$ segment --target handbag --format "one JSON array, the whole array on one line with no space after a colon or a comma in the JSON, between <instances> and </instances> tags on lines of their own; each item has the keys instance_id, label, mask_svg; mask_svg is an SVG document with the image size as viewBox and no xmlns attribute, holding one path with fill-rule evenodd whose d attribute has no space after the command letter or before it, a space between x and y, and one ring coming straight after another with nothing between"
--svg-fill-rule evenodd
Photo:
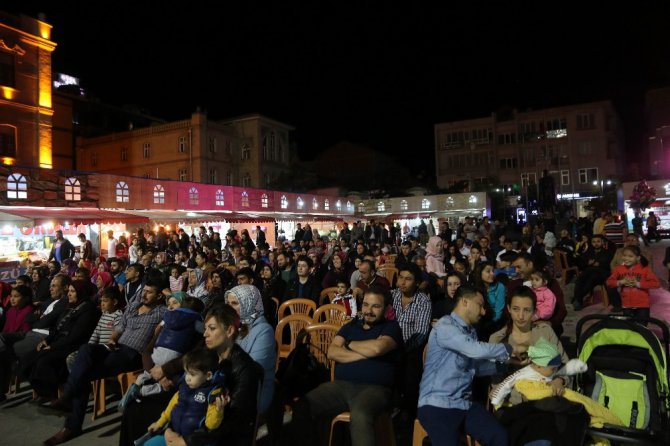
<instances>
[{"instance_id":1,"label":"handbag","mask_svg":"<svg viewBox=\"0 0 670 446\"><path fill-rule=\"evenodd\" d=\"M320 385L325 382L329 381L330 375L329 369L317 359L310 350L310 346L317 349L320 348L310 343L311 339L309 334L306 330L302 329L299 333L296 340L296 347L290 352L288 356L280 365L276 373L276 377L280 385L284 387L288 395L292 398L301 397Z\"/></svg>"}]
</instances>

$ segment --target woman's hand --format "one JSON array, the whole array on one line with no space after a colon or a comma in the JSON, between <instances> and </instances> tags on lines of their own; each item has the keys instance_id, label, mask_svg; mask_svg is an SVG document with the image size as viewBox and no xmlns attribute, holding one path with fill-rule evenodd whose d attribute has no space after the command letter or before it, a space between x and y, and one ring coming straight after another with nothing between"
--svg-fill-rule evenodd
<instances>
[{"instance_id":1,"label":"woman's hand","mask_svg":"<svg viewBox=\"0 0 670 446\"><path fill-rule=\"evenodd\" d=\"M42 340L37 344L36 349L38 352L48 347L47 341L46 340Z\"/></svg>"},{"instance_id":2,"label":"woman's hand","mask_svg":"<svg viewBox=\"0 0 670 446\"><path fill-rule=\"evenodd\" d=\"M148 427L148 432L153 433L159 430L160 428L159 424L155 422Z\"/></svg>"},{"instance_id":3,"label":"woman's hand","mask_svg":"<svg viewBox=\"0 0 670 446\"><path fill-rule=\"evenodd\" d=\"M164 432L164 437L165 441L168 446L187 446L182 436L178 434L169 428Z\"/></svg>"},{"instance_id":4,"label":"woman's hand","mask_svg":"<svg viewBox=\"0 0 670 446\"><path fill-rule=\"evenodd\" d=\"M552 389L552 394L555 396L561 396L564 394L565 390L564 381L561 377L556 377L558 378L554 378L551 382L550 385Z\"/></svg>"},{"instance_id":5,"label":"woman's hand","mask_svg":"<svg viewBox=\"0 0 670 446\"><path fill-rule=\"evenodd\" d=\"M230 398L228 394L227 393L225 394L219 395L215 400L215 404L217 412L223 412L225 405L226 405L230 402Z\"/></svg>"},{"instance_id":6,"label":"woman's hand","mask_svg":"<svg viewBox=\"0 0 670 446\"><path fill-rule=\"evenodd\" d=\"M164 376L161 366L157 365L156 365L150 369L150 373L152 378L156 381L160 381Z\"/></svg>"},{"instance_id":7,"label":"woman's hand","mask_svg":"<svg viewBox=\"0 0 670 446\"><path fill-rule=\"evenodd\" d=\"M163 390L167 390L171 388L173 385L172 381L168 378L166 377L164 377L159 380L159 384L160 384Z\"/></svg>"}]
</instances>

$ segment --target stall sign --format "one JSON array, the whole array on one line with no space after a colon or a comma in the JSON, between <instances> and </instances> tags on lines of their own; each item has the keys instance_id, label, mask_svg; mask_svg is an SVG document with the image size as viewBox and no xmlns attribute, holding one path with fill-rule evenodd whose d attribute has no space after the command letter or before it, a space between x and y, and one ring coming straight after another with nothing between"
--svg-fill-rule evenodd
<instances>
[{"instance_id":1,"label":"stall sign","mask_svg":"<svg viewBox=\"0 0 670 446\"><path fill-rule=\"evenodd\" d=\"M0 281L10 283L14 283L17 277L26 273L27 269L26 267L21 267L19 262L14 261L12 262L0 262Z\"/></svg>"}]
</instances>

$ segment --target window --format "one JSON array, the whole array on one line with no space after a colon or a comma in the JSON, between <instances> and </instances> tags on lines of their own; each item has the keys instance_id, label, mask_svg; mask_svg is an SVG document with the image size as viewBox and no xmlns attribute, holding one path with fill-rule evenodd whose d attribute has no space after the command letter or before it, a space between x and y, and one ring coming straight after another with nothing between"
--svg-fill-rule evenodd
<instances>
[{"instance_id":1,"label":"window","mask_svg":"<svg viewBox=\"0 0 670 446\"><path fill-rule=\"evenodd\" d=\"M561 170L560 173L561 183L562 187L564 185L569 185L570 183L570 179L569 170Z\"/></svg>"},{"instance_id":2,"label":"window","mask_svg":"<svg viewBox=\"0 0 670 446\"><path fill-rule=\"evenodd\" d=\"M122 161L127 161L128 159L128 148L126 147L122 147L120 153L121 162Z\"/></svg>"},{"instance_id":3,"label":"window","mask_svg":"<svg viewBox=\"0 0 670 446\"><path fill-rule=\"evenodd\" d=\"M143 178L147 179L150 178L150 173L146 172L143 174Z\"/></svg>"},{"instance_id":4,"label":"window","mask_svg":"<svg viewBox=\"0 0 670 446\"><path fill-rule=\"evenodd\" d=\"M5 157L16 158L16 127L8 125L0 125L0 157Z\"/></svg>"},{"instance_id":5,"label":"window","mask_svg":"<svg viewBox=\"0 0 670 446\"><path fill-rule=\"evenodd\" d=\"M537 174L533 172L531 173L522 173L521 176L521 186L524 187L537 184L536 175Z\"/></svg>"},{"instance_id":6,"label":"window","mask_svg":"<svg viewBox=\"0 0 670 446\"><path fill-rule=\"evenodd\" d=\"M326 199L324 201L324 210L329 210L329 201L330 200Z\"/></svg>"},{"instance_id":7,"label":"window","mask_svg":"<svg viewBox=\"0 0 670 446\"><path fill-rule=\"evenodd\" d=\"M116 202L124 203L128 203L129 201L129 188L127 184L123 181L119 181L116 185Z\"/></svg>"},{"instance_id":8,"label":"window","mask_svg":"<svg viewBox=\"0 0 670 446\"><path fill-rule=\"evenodd\" d=\"M264 208L268 208L269 201L268 199L268 195L264 193L261 196L261 207Z\"/></svg>"},{"instance_id":9,"label":"window","mask_svg":"<svg viewBox=\"0 0 670 446\"><path fill-rule=\"evenodd\" d=\"M566 118L561 118L559 119L554 119L546 122L546 127L547 129L546 134L547 138L558 138L567 137L567 133Z\"/></svg>"},{"instance_id":10,"label":"window","mask_svg":"<svg viewBox=\"0 0 670 446\"><path fill-rule=\"evenodd\" d=\"M360 213L364 213L365 211L365 204L362 202L361 201L358 205L358 212Z\"/></svg>"},{"instance_id":11,"label":"window","mask_svg":"<svg viewBox=\"0 0 670 446\"><path fill-rule=\"evenodd\" d=\"M249 200L248 193L246 192L242 192L241 195L241 206L244 207L249 207Z\"/></svg>"},{"instance_id":12,"label":"window","mask_svg":"<svg viewBox=\"0 0 670 446\"><path fill-rule=\"evenodd\" d=\"M299 196L296 201L297 207L297 209L303 209L304 205L304 203L303 201Z\"/></svg>"},{"instance_id":13,"label":"window","mask_svg":"<svg viewBox=\"0 0 670 446\"><path fill-rule=\"evenodd\" d=\"M153 203L156 204L164 204L165 202L165 191L163 186L161 185L156 185L153 190Z\"/></svg>"},{"instance_id":14,"label":"window","mask_svg":"<svg viewBox=\"0 0 670 446\"><path fill-rule=\"evenodd\" d=\"M284 161L284 154L283 149L281 145L279 145L277 152L277 161L282 162Z\"/></svg>"},{"instance_id":15,"label":"window","mask_svg":"<svg viewBox=\"0 0 670 446\"><path fill-rule=\"evenodd\" d=\"M8 87L15 87L15 58L14 54L2 51L0 51L0 85Z\"/></svg>"},{"instance_id":16,"label":"window","mask_svg":"<svg viewBox=\"0 0 670 446\"><path fill-rule=\"evenodd\" d=\"M192 205L198 205L199 203L199 193L197 189L198 188L192 187L189 190L189 204Z\"/></svg>"},{"instance_id":17,"label":"window","mask_svg":"<svg viewBox=\"0 0 670 446\"><path fill-rule=\"evenodd\" d=\"M446 198L446 207L449 208L453 208L455 203L454 202L454 198L450 196Z\"/></svg>"},{"instance_id":18,"label":"window","mask_svg":"<svg viewBox=\"0 0 670 446\"><path fill-rule=\"evenodd\" d=\"M400 210L403 211L407 211L408 209L408 204L407 200L401 200L400 205Z\"/></svg>"},{"instance_id":19,"label":"window","mask_svg":"<svg viewBox=\"0 0 670 446\"><path fill-rule=\"evenodd\" d=\"M318 202L316 198L313 198L312 203L312 208L313 210L317 210L318 208Z\"/></svg>"},{"instance_id":20,"label":"window","mask_svg":"<svg viewBox=\"0 0 670 446\"><path fill-rule=\"evenodd\" d=\"M336 209L337 211L341 211L342 205L341 200L337 200L336 203Z\"/></svg>"},{"instance_id":21,"label":"window","mask_svg":"<svg viewBox=\"0 0 670 446\"><path fill-rule=\"evenodd\" d=\"M346 204L347 212L353 212L354 208L353 203L352 203L349 201L348 200Z\"/></svg>"},{"instance_id":22,"label":"window","mask_svg":"<svg viewBox=\"0 0 670 446\"><path fill-rule=\"evenodd\" d=\"M185 168L181 168L183 169L179 169L178 172L179 181L187 181L188 174L188 170Z\"/></svg>"},{"instance_id":23,"label":"window","mask_svg":"<svg viewBox=\"0 0 670 446\"><path fill-rule=\"evenodd\" d=\"M218 173L216 168L210 168L209 175L210 184L218 184Z\"/></svg>"},{"instance_id":24,"label":"window","mask_svg":"<svg viewBox=\"0 0 670 446\"><path fill-rule=\"evenodd\" d=\"M384 212L385 210L385 206L384 202L381 201L377 203L377 211L380 212Z\"/></svg>"},{"instance_id":25,"label":"window","mask_svg":"<svg viewBox=\"0 0 670 446\"><path fill-rule=\"evenodd\" d=\"M218 206L224 206L224 192L220 189L218 189L215 194L215 204Z\"/></svg>"},{"instance_id":26,"label":"window","mask_svg":"<svg viewBox=\"0 0 670 446\"><path fill-rule=\"evenodd\" d=\"M244 160L250 160L251 158L251 150L249 145L247 144L243 144L242 147L242 154L241 159Z\"/></svg>"},{"instance_id":27,"label":"window","mask_svg":"<svg viewBox=\"0 0 670 446\"><path fill-rule=\"evenodd\" d=\"M424 210L429 209L430 205L430 201L427 199L422 199L421 207L423 211Z\"/></svg>"},{"instance_id":28,"label":"window","mask_svg":"<svg viewBox=\"0 0 670 446\"><path fill-rule=\"evenodd\" d=\"M578 130L595 129L595 113L590 113L588 114L578 114L576 118L577 120L576 126Z\"/></svg>"},{"instance_id":29,"label":"window","mask_svg":"<svg viewBox=\"0 0 670 446\"><path fill-rule=\"evenodd\" d=\"M498 137L498 144L501 145L505 145L516 144L516 134L514 133L506 133L504 134L499 134Z\"/></svg>"},{"instance_id":30,"label":"window","mask_svg":"<svg viewBox=\"0 0 670 446\"><path fill-rule=\"evenodd\" d=\"M215 137L210 137L209 140L209 149L210 153L216 153L217 151L217 138Z\"/></svg>"},{"instance_id":31,"label":"window","mask_svg":"<svg viewBox=\"0 0 670 446\"><path fill-rule=\"evenodd\" d=\"M186 137L184 136L180 136L178 139L178 152L180 153L184 153L186 150Z\"/></svg>"},{"instance_id":32,"label":"window","mask_svg":"<svg viewBox=\"0 0 670 446\"><path fill-rule=\"evenodd\" d=\"M242 186L245 187L250 187L251 185L251 181L250 174L248 173L246 173L242 179Z\"/></svg>"},{"instance_id":33,"label":"window","mask_svg":"<svg viewBox=\"0 0 670 446\"><path fill-rule=\"evenodd\" d=\"M578 176L580 184L586 184L591 183L598 180L598 168L583 168L578 170Z\"/></svg>"},{"instance_id":34,"label":"window","mask_svg":"<svg viewBox=\"0 0 670 446\"><path fill-rule=\"evenodd\" d=\"M262 144L263 150L263 159L265 160L269 160L269 153L267 141L267 136L263 136Z\"/></svg>"},{"instance_id":35,"label":"window","mask_svg":"<svg viewBox=\"0 0 670 446\"><path fill-rule=\"evenodd\" d=\"M149 142L145 142L143 145L143 158L146 159L150 157L150 153L151 145Z\"/></svg>"},{"instance_id":36,"label":"window","mask_svg":"<svg viewBox=\"0 0 670 446\"><path fill-rule=\"evenodd\" d=\"M73 177L72 177L65 180L65 199L69 201L81 201L81 186L79 180Z\"/></svg>"},{"instance_id":37,"label":"window","mask_svg":"<svg viewBox=\"0 0 670 446\"><path fill-rule=\"evenodd\" d=\"M500 169L510 169L517 168L518 162L517 158L502 158L498 161L500 161Z\"/></svg>"},{"instance_id":38,"label":"window","mask_svg":"<svg viewBox=\"0 0 670 446\"><path fill-rule=\"evenodd\" d=\"M16 173L10 175L7 180L7 199L27 199L27 181L25 177L20 174Z\"/></svg>"},{"instance_id":39,"label":"window","mask_svg":"<svg viewBox=\"0 0 670 446\"><path fill-rule=\"evenodd\" d=\"M280 208L283 209L287 209L288 207L288 201L286 196L284 195L282 195L280 199Z\"/></svg>"},{"instance_id":40,"label":"window","mask_svg":"<svg viewBox=\"0 0 670 446\"><path fill-rule=\"evenodd\" d=\"M471 195L468 200L469 205L473 206L477 204L477 200L476 196L472 195Z\"/></svg>"},{"instance_id":41,"label":"window","mask_svg":"<svg viewBox=\"0 0 670 446\"><path fill-rule=\"evenodd\" d=\"M226 140L225 144L226 152L230 155L232 155L232 143L230 140Z\"/></svg>"},{"instance_id":42,"label":"window","mask_svg":"<svg viewBox=\"0 0 670 446\"><path fill-rule=\"evenodd\" d=\"M227 185L232 186L234 180L232 171L227 173L226 183Z\"/></svg>"},{"instance_id":43,"label":"window","mask_svg":"<svg viewBox=\"0 0 670 446\"><path fill-rule=\"evenodd\" d=\"M97 166L98 161L98 157L96 152L92 152L94 153L91 153L91 166Z\"/></svg>"}]
</instances>

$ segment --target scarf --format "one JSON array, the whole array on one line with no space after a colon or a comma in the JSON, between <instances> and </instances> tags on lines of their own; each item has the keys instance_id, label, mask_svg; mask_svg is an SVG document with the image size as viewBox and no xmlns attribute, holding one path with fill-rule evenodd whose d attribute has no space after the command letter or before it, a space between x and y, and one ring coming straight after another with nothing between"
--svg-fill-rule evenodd
<instances>
[{"instance_id":1,"label":"scarf","mask_svg":"<svg viewBox=\"0 0 670 446\"><path fill-rule=\"evenodd\" d=\"M254 285L238 285L229 290L223 295L226 300L229 294L234 294L237 298L240 304L240 322L246 325L251 325L253 321L264 314L262 300L260 291Z\"/></svg>"}]
</instances>

